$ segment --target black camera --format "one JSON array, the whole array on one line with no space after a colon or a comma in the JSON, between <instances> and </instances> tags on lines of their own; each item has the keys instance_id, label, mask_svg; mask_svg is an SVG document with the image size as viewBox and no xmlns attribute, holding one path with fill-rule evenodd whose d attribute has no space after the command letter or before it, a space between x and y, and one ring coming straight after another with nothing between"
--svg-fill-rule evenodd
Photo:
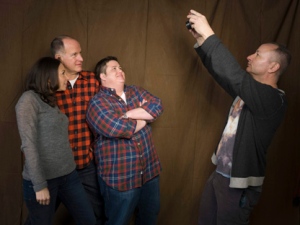
<instances>
[{"instance_id":1,"label":"black camera","mask_svg":"<svg viewBox=\"0 0 300 225\"><path fill-rule=\"evenodd\" d=\"M191 25L193 25L188 21L190 20L186 21L186 26L188 30L189 30L193 29Z\"/></svg>"}]
</instances>

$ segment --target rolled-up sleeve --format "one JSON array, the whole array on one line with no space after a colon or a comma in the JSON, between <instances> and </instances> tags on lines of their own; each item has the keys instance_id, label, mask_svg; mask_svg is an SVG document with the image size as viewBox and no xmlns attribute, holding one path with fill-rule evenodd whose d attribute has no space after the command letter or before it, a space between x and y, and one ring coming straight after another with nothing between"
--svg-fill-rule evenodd
<instances>
[{"instance_id":1,"label":"rolled-up sleeve","mask_svg":"<svg viewBox=\"0 0 300 225\"><path fill-rule=\"evenodd\" d=\"M156 120L163 112L163 107L161 99L153 95L144 89L142 88L137 88L137 94L140 98L140 102L142 102L144 100L148 101L146 102L141 106L140 107L142 108L151 115L154 119L150 121L146 121L148 122L152 122Z\"/></svg>"}]
</instances>

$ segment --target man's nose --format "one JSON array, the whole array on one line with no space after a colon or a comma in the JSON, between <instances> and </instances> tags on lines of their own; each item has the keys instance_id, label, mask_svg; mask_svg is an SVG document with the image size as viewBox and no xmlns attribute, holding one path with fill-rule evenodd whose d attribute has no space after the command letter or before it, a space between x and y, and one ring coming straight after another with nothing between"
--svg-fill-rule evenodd
<instances>
[{"instance_id":1,"label":"man's nose","mask_svg":"<svg viewBox=\"0 0 300 225\"><path fill-rule=\"evenodd\" d=\"M83 58L81 54L79 54L78 53L77 60L82 61L83 61Z\"/></svg>"}]
</instances>

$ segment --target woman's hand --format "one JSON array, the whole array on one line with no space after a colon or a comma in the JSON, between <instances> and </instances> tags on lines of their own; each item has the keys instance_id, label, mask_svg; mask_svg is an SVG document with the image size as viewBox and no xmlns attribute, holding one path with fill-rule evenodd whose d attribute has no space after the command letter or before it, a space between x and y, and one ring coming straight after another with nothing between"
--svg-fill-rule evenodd
<instances>
[{"instance_id":1,"label":"woman's hand","mask_svg":"<svg viewBox=\"0 0 300 225\"><path fill-rule=\"evenodd\" d=\"M37 192L36 193L36 199L38 203L39 201L39 204L44 205L49 205L50 203L50 194L48 188L45 188Z\"/></svg>"}]
</instances>

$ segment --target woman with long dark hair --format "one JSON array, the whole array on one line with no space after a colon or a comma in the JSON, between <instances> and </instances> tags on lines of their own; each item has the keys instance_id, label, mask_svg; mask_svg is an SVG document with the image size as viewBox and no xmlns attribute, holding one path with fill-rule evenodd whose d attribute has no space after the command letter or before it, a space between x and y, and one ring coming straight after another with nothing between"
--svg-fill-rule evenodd
<instances>
[{"instance_id":1,"label":"woman with long dark hair","mask_svg":"<svg viewBox=\"0 0 300 225\"><path fill-rule=\"evenodd\" d=\"M43 57L36 62L28 74L25 84L25 89L16 106L16 111L18 128L22 143L21 149L25 156L25 160L22 174L23 176L23 189L24 199L29 212L29 219L32 225L48 225L52 224L55 212L55 203L58 196L72 215L75 220L76 224L94 224L96 223L92 207L88 199L75 169L75 164L68 138L68 118L60 111L56 105L55 92L66 90L67 82L63 65L58 60L48 57Z\"/></svg>"}]
</instances>

